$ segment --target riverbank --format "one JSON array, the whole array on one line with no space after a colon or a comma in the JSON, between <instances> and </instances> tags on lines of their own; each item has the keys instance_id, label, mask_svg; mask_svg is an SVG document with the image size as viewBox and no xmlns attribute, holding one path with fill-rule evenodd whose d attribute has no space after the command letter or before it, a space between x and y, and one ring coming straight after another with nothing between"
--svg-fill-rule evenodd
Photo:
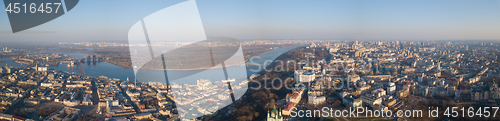
<instances>
[{"instance_id":1,"label":"riverbank","mask_svg":"<svg viewBox=\"0 0 500 121\"><path fill-rule=\"evenodd\" d=\"M303 45L287 45L285 46L277 47L253 51L255 50L248 50L244 51L244 61L243 63L239 62L226 63L225 67L242 66L246 66L246 64L250 59L250 58L255 56L259 56L264 53L268 52L272 52L273 50L280 49L286 49L298 47ZM105 57L104 61L121 67L129 69L133 69L132 65L130 61L130 57L129 56L125 57L109 57L100 53L99 51L76 51L79 53L83 53L91 55L95 55L99 57ZM187 71L205 69L210 69L214 67L199 67L199 68L179 69L167 69L165 70L174 71ZM150 68L146 68L144 69L151 70L164 70L166 69ZM106 52L106 54L112 53L110 52ZM115 52L116 54L121 53L119 52ZM220 68L222 67L218 67L216 68Z\"/></svg>"},{"instance_id":2,"label":"riverbank","mask_svg":"<svg viewBox=\"0 0 500 121\"><path fill-rule=\"evenodd\" d=\"M83 68L86 76L98 77L102 75L106 76L110 78L116 78L121 80L125 80L128 78L133 81L136 75L132 68L125 68L121 66L105 61L101 62L88 62L82 63ZM294 47L270 49L258 55L259 58L252 58L251 62L257 65L239 63L239 65L231 66L227 66L226 69L229 74L232 75L237 74L234 76L241 77L248 77L263 70L264 69L261 64L269 60L273 60L280 55L299 46ZM203 71L203 73L199 73L198 74L199 70L168 70L168 75L176 75L180 76L191 73L196 73L196 76L191 76L182 79L188 81L182 82L176 82L180 84L190 83L188 84L196 83L196 80L200 79L200 77L211 80L221 80L225 79L222 68L212 68L208 71ZM147 72L143 74L146 78L141 79L137 78L137 82L165 82L165 80L157 77L157 75L163 75L165 71L161 70L146 70ZM88 53L65 51L23 51L26 52L51 53L58 53L66 55L73 57L77 59L86 58L90 54L94 53ZM59 70L72 73L79 73L79 70L76 68L67 68L67 63L63 63L56 66L48 66L48 69L52 69ZM10 58L2 58L7 62L1 62L0 65L18 66L20 67L25 65L21 65ZM142 74L137 75L138 76Z\"/></svg>"}]
</instances>

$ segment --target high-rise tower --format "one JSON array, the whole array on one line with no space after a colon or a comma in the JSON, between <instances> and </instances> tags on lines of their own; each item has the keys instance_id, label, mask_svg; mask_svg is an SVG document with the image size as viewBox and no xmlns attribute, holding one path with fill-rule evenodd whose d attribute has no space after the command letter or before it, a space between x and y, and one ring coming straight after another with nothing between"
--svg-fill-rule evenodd
<instances>
[{"instance_id":1,"label":"high-rise tower","mask_svg":"<svg viewBox=\"0 0 500 121\"><path fill-rule=\"evenodd\" d=\"M437 71L440 72L441 70L441 66L439 61L437 64Z\"/></svg>"}]
</instances>

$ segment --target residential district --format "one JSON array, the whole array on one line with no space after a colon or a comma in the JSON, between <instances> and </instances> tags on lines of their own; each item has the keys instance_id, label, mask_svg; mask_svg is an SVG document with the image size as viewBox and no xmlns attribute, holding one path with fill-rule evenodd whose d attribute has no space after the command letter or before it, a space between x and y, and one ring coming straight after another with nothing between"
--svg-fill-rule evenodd
<instances>
[{"instance_id":1,"label":"residential district","mask_svg":"<svg viewBox=\"0 0 500 121\"><path fill-rule=\"evenodd\" d=\"M320 106L333 106L339 110L360 107L365 107L371 110L381 110L412 109L417 102L423 100L445 100L457 104L478 104L494 106L498 106L500 97L500 91L498 87L499 78L498 57L498 42L464 42L424 41L410 42L406 41L372 42L360 42L356 41L348 43L335 43L311 44L305 48L311 48L312 52L301 53L302 58L307 58L307 60L288 60L285 65L300 65L299 69L295 70L292 78L297 82L292 92L287 94L283 99L275 101L273 108L267 110L267 120L271 121L290 120L300 120L304 117L297 117L297 110L312 109L322 109L311 107ZM317 55L314 51L329 51L329 57L314 61L310 61ZM348 117L336 117L336 120L352 120ZM390 117L389 120L396 120L397 118Z\"/></svg>"}]
</instances>

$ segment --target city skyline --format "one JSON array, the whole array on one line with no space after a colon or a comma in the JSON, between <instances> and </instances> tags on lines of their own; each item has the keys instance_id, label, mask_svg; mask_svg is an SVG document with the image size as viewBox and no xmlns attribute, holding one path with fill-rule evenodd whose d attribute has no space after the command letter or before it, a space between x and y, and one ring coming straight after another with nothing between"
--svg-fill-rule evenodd
<instances>
[{"instance_id":1,"label":"city skyline","mask_svg":"<svg viewBox=\"0 0 500 121\"><path fill-rule=\"evenodd\" d=\"M170 0L126 1L110 0L106 1L88 0L4 0L6 12L0 12L0 120L45 121L186 121L225 121L229 120L248 121L355 121L363 120L380 121L459 120L500 120L498 111L500 104L500 59L500 0L477 1L455 0L429 1L366 0L348 1L336 1L320 0L315 1L261 0ZM50 4L61 4L57 14L48 13Z\"/></svg>"},{"instance_id":2,"label":"city skyline","mask_svg":"<svg viewBox=\"0 0 500 121\"><path fill-rule=\"evenodd\" d=\"M225 69L215 68L196 75L183 77L180 82L157 80L166 71L160 70L150 70L142 75L151 78L134 78L141 74L133 73L126 53L122 51L124 44L99 42L62 42L54 47L42 47L32 51L12 51L12 47L4 48L0 53L0 64L5 66L0 67L0 83L3 87L0 92L2 119L39 120L56 120L60 119L75 120L173 120L177 119L222 120L266 120L270 121L293 120L358 120L362 119L385 120L498 120L497 113L500 98L498 58L500 41L378 41L374 42L360 41L323 41L319 40L299 41L281 41L255 40L242 43L249 51L244 51L245 66L231 66L227 68L228 76L222 76ZM445 109L466 108L469 115L447 117L451 111ZM186 75L187 70L168 70L169 75ZM351 109L358 112L354 115L340 115L335 112L350 112ZM434 117L430 112L438 108L443 112L438 112L439 117ZM314 116L305 116L304 111L314 111ZM407 110L417 112L413 117L406 115ZM366 117L358 117L359 113L366 111ZM316 111L329 114L329 116L317 115ZM379 115L374 111L384 112L387 116ZM235 72L248 75L235 76ZM472 111L472 116L468 110L477 110L482 112ZM481 113L489 110L491 114ZM374 110L369 115L368 110Z\"/></svg>"},{"instance_id":3,"label":"city skyline","mask_svg":"<svg viewBox=\"0 0 500 121\"><path fill-rule=\"evenodd\" d=\"M221 36L230 37L238 39L322 39L352 40L356 39L363 40L398 40L402 41L419 40L500 40L500 35L496 34L500 29L500 4L498 0L492 1L319 1L315 2L297 1L196 1L207 37ZM137 1L118 2L112 1L81 1L73 10L54 20L28 30L13 34L10 27L6 12L0 12L0 33L3 42L48 42L81 41L126 41L128 31L133 23L154 12L184 1L152 1L145 3Z\"/></svg>"}]
</instances>

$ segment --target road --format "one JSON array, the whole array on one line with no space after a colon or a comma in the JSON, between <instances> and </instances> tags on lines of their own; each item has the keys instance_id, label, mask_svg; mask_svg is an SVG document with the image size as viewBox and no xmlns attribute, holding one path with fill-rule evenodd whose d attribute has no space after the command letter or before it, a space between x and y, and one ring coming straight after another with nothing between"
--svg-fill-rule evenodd
<instances>
[{"instance_id":1,"label":"road","mask_svg":"<svg viewBox=\"0 0 500 121\"><path fill-rule=\"evenodd\" d=\"M134 108L134 109L138 115L140 112L140 111L138 107L131 99L123 88L119 85L117 86L119 86L121 90L123 95L127 98Z\"/></svg>"},{"instance_id":2,"label":"road","mask_svg":"<svg viewBox=\"0 0 500 121\"><path fill-rule=\"evenodd\" d=\"M85 77L85 75L86 77L85 72L81 63L80 62L76 62L78 63L77 66L78 64L79 75Z\"/></svg>"},{"instance_id":3,"label":"road","mask_svg":"<svg viewBox=\"0 0 500 121\"><path fill-rule=\"evenodd\" d=\"M91 81L92 97L93 97L92 100L94 105L98 105L100 100L99 101L99 97L98 95L96 81L97 81L96 79L92 79Z\"/></svg>"},{"instance_id":4,"label":"road","mask_svg":"<svg viewBox=\"0 0 500 121\"><path fill-rule=\"evenodd\" d=\"M154 90L155 93L157 93L157 95L160 95L156 88L154 88L150 85L148 85L148 89L149 88L153 90ZM156 103L155 107L158 112L160 110L160 106L157 104Z\"/></svg>"}]
</instances>

